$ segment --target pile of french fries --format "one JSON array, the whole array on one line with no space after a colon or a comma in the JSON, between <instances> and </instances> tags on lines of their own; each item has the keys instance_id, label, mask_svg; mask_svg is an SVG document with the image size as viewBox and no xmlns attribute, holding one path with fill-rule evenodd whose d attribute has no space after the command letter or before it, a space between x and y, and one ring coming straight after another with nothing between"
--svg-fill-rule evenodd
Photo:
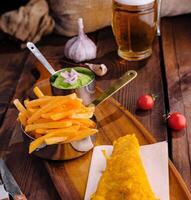
<instances>
[{"instance_id":1,"label":"pile of french fries","mask_svg":"<svg viewBox=\"0 0 191 200\"><path fill-rule=\"evenodd\" d=\"M82 100L77 97L75 93L65 96L45 96L39 88L35 87L33 91L38 98L34 100L25 100L23 105L17 98L13 102L19 112L18 119L21 123L26 133L32 136L35 139L30 143L29 150L30 154L43 144L51 145L61 143L70 142L79 140L96 133L97 131L95 122L89 118L92 118L95 110L94 106L87 107L83 105Z\"/></svg>"}]
</instances>

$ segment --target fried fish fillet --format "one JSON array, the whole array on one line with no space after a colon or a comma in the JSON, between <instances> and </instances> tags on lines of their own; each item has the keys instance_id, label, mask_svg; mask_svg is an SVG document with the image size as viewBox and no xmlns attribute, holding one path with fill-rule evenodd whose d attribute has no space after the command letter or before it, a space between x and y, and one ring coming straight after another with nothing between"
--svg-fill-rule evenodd
<instances>
[{"instance_id":1,"label":"fried fish fillet","mask_svg":"<svg viewBox=\"0 0 191 200\"><path fill-rule=\"evenodd\" d=\"M114 144L113 152L111 157L107 159L107 166L105 171L104 171L99 183L97 190L92 196L92 200L157 200L152 190L150 185L140 157L140 150L138 141L135 135L126 135L126 136L119 138Z\"/></svg>"}]
</instances>

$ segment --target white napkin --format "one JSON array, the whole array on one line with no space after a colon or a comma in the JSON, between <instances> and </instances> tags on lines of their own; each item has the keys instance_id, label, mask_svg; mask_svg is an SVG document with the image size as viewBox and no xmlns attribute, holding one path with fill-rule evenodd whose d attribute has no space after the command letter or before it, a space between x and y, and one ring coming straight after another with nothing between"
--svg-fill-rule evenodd
<instances>
[{"instance_id":1,"label":"white napkin","mask_svg":"<svg viewBox=\"0 0 191 200\"><path fill-rule=\"evenodd\" d=\"M161 200L169 200L169 182L168 159L168 151L167 142L160 142L155 144L145 145L140 147L140 152L142 161L148 177L151 186L157 198ZM113 146L111 145L101 145L103 146L98 146L94 148L93 152L92 157L90 168L86 191L84 200L90 200L91 195L95 192L100 178L102 174L102 171L105 169L106 165L106 160L102 152L103 148L105 150L107 155L109 156L112 154Z\"/></svg>"}]
</instances>

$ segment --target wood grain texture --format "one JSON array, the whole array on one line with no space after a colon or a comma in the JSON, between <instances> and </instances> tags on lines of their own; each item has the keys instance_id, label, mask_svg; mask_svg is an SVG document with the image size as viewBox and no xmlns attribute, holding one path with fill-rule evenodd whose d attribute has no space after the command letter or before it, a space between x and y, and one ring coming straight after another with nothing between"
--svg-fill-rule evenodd
<instances>
[{"instance_id":1,"label":"wood grain texture","mask_svg":"<svg viewBox=\"0 0 191 200\"><path fill-rule=\"evenodd\" d=\"M107 144L111 144L118 138L127 134L135 134L137 137L141 145L155 143L156 141L154 138L144 127L131 113L126 110L117 102L113 99L110 98L103 103L97 106L95 114L98 121L98 129L99 131L96 135L96 145ZM85 155L79 158L68 161L52 162L45 162L45 165L60 195L63 200L82 200L84 197L87 181L92 151L90 151ZM189 200L191 197L191 195L188 189L172 163L169 160L170 182L170 200ZM46 94L46 91L50 91L50 86L47 78L47 83L45 80L42 84L40 83L36 85L40 87L44 94Z\"/></svg>"},{"instance_id":2,"label":"wood grain texture","mask_svg":"<svg viewBox=\"0 0 191 200\"><path fill-rule=\"evenodd\" d=\"M162 53L164 54L168 84L169 101L171 106L171 111L175 111L175 109L184 113L190 122L190 90L189 86L191 58L190 39L190 16L165 19L162 25L162 38L163 52L160 52L159 43L158 39L155 40L152 57L144 62L124 62L116 55L116 45L110 27L88 35L96 42L98 49L98 58L90 62L100 63L104 63L108 66L109 70L106 76L97 79L98 86L105 90L114 80L119 78L127 69L134 69L138 71L138 77L130 84L121 90L114 96L122 105L133 113L158 140L162 140L166 139L167 132L162 116L165 110L165 105L163 91L167 94L167 89L162 83L160 62ZM20 135L20 128L16 124L16 117L17 111L10 102L15 98L23 99L29 95L34 83L39 77L39 73L35 68L40 65L32 55L21 51L11 42L0 36L1 45L0 48L0 70L1 74L0 81L0 119L1 123L0 134L0 155L6 159L9 166L19 184L23 192L27 195L28 199L40 199L45 200L60 199L40 159L28 156L27 152L23 149L22 142ZM190 146L191 142L190 137L190 123L189 122L186 131L178 135L172 132L172 140L173 144L172 149L173 161L189 187L191 189L190 176ZM64 66L76 66L73 62L64 58L64 46L68 38L55 35L44 37L37 45L56 70ZM153 111L141 113L136 111L136 100L142 93L153 93L159 96ZM79 162L79 167L76 172L77 181L86 180L88 174L79 176L78 172L81 173L89 167L89 160L90 154L84 156L85 162ZM65 168L60 162L50 164L54 167L50 169L55 173L57 168L61 169ZM72 193L73 197L82 198L78 193L78 190L84 190L84 185L79 183L79 188ZM64 177L69 181L68 170L73 166L67 162ZM69 185L64 185L65 189L61 193L67 192L67 188L74 188L75 186L71 181ZM103 138L109 143L111 143L113 136ZM174 189L174 194L179 192L179 182ZM62 174L53 177L62 182ZM44 70L42 79L46 78L49 74ZM107 118L101 123L110 122ZM115 120L115 116L111 117Z\"/></svg>"},{"instance_id":3,"label":"wood grain texture","mask_svg":"<svg viewBox=\"0 0 191 200\"><path fill-rule=\"evenodd\" d=\"M159 42L157 38L156 39L153 46L153 52L152 56L148 59L144 61L134 62L128 62L122 59L117 56L117 48L114 37L110 28L108 28L104 31L100 31L98 34L97 44L98 52L98 58L94 61L97 63L103 63L107 65L108 69L108 73L103 77L97 79L97 84L100 88L105 89L121 76L128 70L133 69L137 71L138 75L136 79L129 84L114 95L114 98L122 104L126 108L136 116L153 134L158 141L167 139L167 135L166 128L163 122L163 115L165 112L165 108L163 90L163 86L161 74L160 61L160 55ZM156 103L153 110L148 112L140 112L136 110L136 104L138 97L146 93L158 95Z\"/></svg>"},{"instance_id":4,"label":"wood grain texture","mask_svg":"<svg viewBox=\"0 0 191 200\"><path fill-rule=\"evenodd\" d=\"M17 82L24 67L23 62L26 56L26 52L22 52L16 51L18 52L12 52L1 54L0 55L0 72L1 76L0 81L0 109L0 123L2 123L4 116L5 113L9 106L9 104L11 100L14 95L15 90L17 85Z\"/></svg>"},{"instance_id":5,"label":"wood grain texture","mask_svg":"<svg viewBox=\"0 0 191 200\"><path fill-rule=\"evenodd\" d=\"M104 63L108 68L108 72L105 76L101 77L96 77L96 83L100 88L105 89L128 70L133 69L138 72L138 77L131 83L118 92L114 96L115 99L119 101L122 105L133 113L153 134L159 141L167 139L167 133L166 128L163 122L163 114L165 114L165 108L163 90L163 86L161 74L160 61L160 55L159 42L157 38L156 39L153 46L153 52L152 56L148 60L141 62L128 62L121 59L117 56L117 48L113 34L111 29L112 28L108 27L89 35L92 40L96 43L97 47L97 58L94 60L88 61L94 63ZM53 39L49 36L50 39L46 41L42 41L38 46L49 61L55 69L59 69L64 67L79 66L79 64L74 63L73 61L69 60L64 57L64 46L67 40L67 39L63 37L53 38ZM153 110L148 112L137 112L136 107L136 103L139 96L146 93L158 95L157 101ZM41 66L38 62L35 61L36 67ZM82 62L80 66L85 66ZM31 54L31 58L35 59Z\"/></svg>"},{"instance_id":6,"label":"wood grain texture","mask_svg":"<svg viewBox=\"0 0 191 200\"><path fill-rule=\"evenodd\" d=\"M27 96L29 90L35 82L37 78L32 74L35 74L33 62L29 60L25 60L27 55L22 52L10 52L7 54L0 54L0 64L2 67L0 68L1 76L0 80L1 84L0 89L0 93L1 109L2 113L1 117L2 121L2 124L0 128L0 156L4 158L9 168L18 184L23 192L29 200L40 199L52 200L53 199L60 199L48 174L44 167L44 166L40 159L33 157L29 156L27 151L23 145L23 141L21 135L21 130L20 126L17 122L17 118L18 112L12 104L12 99L18 98L21 100Z\"/></svg>"},{"instance_id":7,"label":"wood grain texture","mask_svg":"<svg viewBox=\"0 0 191 200\"><path fill-rule=\"evenodd\" d=\"M170 112L178 111L184 114L187 120L187 128L183 131L177 133L175 132L171 132L172 144L172 159L175 165L180 172L190 189L191 189L191 111L191 90L190 86L191 74L191 15L187 15L185 16L177 17L170 19L164 19L162 23L162 41L164 57L165 64L166 70L166 75L168 86L168 94L169 98Z\"/></svg>"}]
</instances>

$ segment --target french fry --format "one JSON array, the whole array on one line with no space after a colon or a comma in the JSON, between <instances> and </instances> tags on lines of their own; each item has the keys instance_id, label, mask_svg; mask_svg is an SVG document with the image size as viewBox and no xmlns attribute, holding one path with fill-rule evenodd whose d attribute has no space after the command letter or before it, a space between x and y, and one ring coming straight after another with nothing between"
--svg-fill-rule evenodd
<instances>
[{"instance_id":1,"label":"french fry","mask_svg":"<svg viewBox=\"0 0 191 200\"><path fill-rule=\"evenodd\" d=\"M38 107L42 105L44 105L48 102L54 99L55 98L53 98L49 96L50 97L46 97L38 99L32 100L28 102L26 102L26 107L29 108L33 108Z\"/></svg>"},{"instance_id":2,"label":"french fry","mask_svg":"<svg viewBox=\"0 0 191 200\"><path fill-rule=\"evenodd\" d=\"M85 126L93 128L97 127L96 126L95 122L90 119L69 119L72 121L73 125L78 125Z\"/></svg>"},{"instance_id":3,"label":"french fry","mask_svg":"<svg viewBox=\"0 0 191 200\"><path fill-rule=\"evenodd\" d=\"M37 138L37 133L35 131L31 131L30 134L30 136L34 137L32 138Z\"/></svg>"},{"instance_id":4,"label":"french fry","mask_svg":"<svg viewBox=\"0 0 191 200\"><path fill-rule=\"evenodd\" d=\"M69 101L65 104L66 109L71 110L69 109L74 109L72 110L77 109L81 109L82 105L81 101L77 98L75 99L73 99Z\"/></svg>"},{"instance_id":5,"label":"french fry","mask_svg":"<svg viewBox=\"0 0 191 200\"><path fill-rule=\"evenodd\" d=\"M77 132L80 128L80 126L78 125L74 125L76 126L67 127L69 128L55 129L51 129L53 130L49 129L49 131L47 128L46 132L49 133L56 134L61 136L62 135L67 136Z\"/></svg>"},{"instance_id":6,"label":"french fry","mask_svg":"<svg viewBox=\"0 0 191 200\"><path fill-rule=\"evenodd\" d=\"M24 100L24 102L25 108L26 106L29 101L29 99L25 99L27 100Z\"/></svg>"},{"instance_id":7,"label":"french fry","mask_svg":"<svg viewBox=\"0 0 191 200\"><path fill-rule=\"evenodd\" d=\"M55 121L58 120L65 118L67 118L71 116L73 115L71 114L75 111L71 110L69 111L67 111L54 114L51 115L50 118Z\"/></svg>"},{"instance_id":8,"label":"french fry","mask_svg":"<svg viewBox=\"0 0 191 200\"><path fill-rule=\"evenodd\" d=\"M36 139L30 143L29 148L29 153L31 153L36 150L39 146L43 144L45 139L51 137L55 135L53 134L49 134L42 136Z\"/></svg>"},{"instance_id":9,"label":"french fry","mask_svg":"<svg viewBox=\"0 0 191 200\"><path fill-rule=\"evenodd\" d=\"M34 114L37 110L38 112L38 108L28 108L27 110L30 115Z\"/></svg>"},{"instance_id":10,"label":"french fry","mask_svg":"<svg viewBox=\"0 0 191 200\"><path fill-rule=\"evenodd\" d=\"M67 134L58 133L54 132L56 133L51 132L53 133L48 133L54 135L54 137L61 137L61 136L65 138L65 141L63 142L70 142L83 139L96 133L97 132L99 131L97 129L83 128L75 132L71 132L74 134L69 134L65 135ZM51 136L50 138L52 138Z\"/></svg>"},{"instance_id":11,"label":"french fry","mask_svg":"<svg viewBox=\"0 0 191 200\"><path fill-rule=\"evenodd\" d=\"M71 94L66 96L45 96L39 99L32 100L27 103L26 106L27 108L31 108L45 105L47 103L50 101L55 99L60 100L71 100L76 99L76 94L74 93Z\"/></svg>"},{"instance_id":12,"label":"french fry","mask_svg":"<svg viewBox=\"0 0 191 200\"><path fill-rule=\"evenodd\" d=\"M33 135L35 139L36 139L42 136L42 135L35 132L34 131Z\"/></svg>"},{"instance_id":13,"label":"french fry","mask_svg":"<svg viewBox=\"0 0 191 200\"><path fill-rule=\"evenodd\" d=\"M51 145L60 143L66 141L67 138L65 137L52 137L48 138L44 139L44 140L47 145Z\"/></svg>"},{"instance_id":14,"label":"french fry","mask_svg":"<svg viewBox=\"0 0 191 200\"><path fill-rule=\"evenodd\" d=\"M53 109L62 105L65 100L54 99L48 103L41 108L36 112L28 119L28 123L32 123L39 119L41 115L48 112Z\"/></svg>"},{"instance_id":15,"label":"french fry","mask_svg":"<svg viewBox=\"0 0 191 200\"><path fill-rule=\"evenodd\" d=\"M45 96L39 88L35 87L33 91L39 99L31 100L24 100L24 107L17 98L14 102L13 102L19 111L18 118L27 133L31 135L35 139L31 143L29 147L29 153L31 153L37 149L40 145L45 144L49 145L70 142L82 139L96 133L97 131L95 122L90 119L92 117L96 107L87 107L82 104L82 100L78 98L75 93L65 96Z\"/></svg>"},{"instance_id":16,"label":"french fry","mask_svg":"<svg viewBox=\"0 0 191 200\"><path fill-rule=\"evenodd\" d=\"M83 118L84 119L88 119L93 117L93 112L88 112L84 113L73 113L71 117L73 119L79 119Z\"/></svg>"},{"instance_id":17,"label":"french fry","mask_svg":"<svg viewBox=\"0 0 191 200\"><path fill-rule=\"evenodd\" d=\"M37 123L45 123L54 122L50 119L39 118ZM34 124L35 124L35 123L34 122Z\"/></svg>"},{"instance_id":18,"label":"french fry","mask_svg":"<svg viewBox=\"0 0 191 200\"><path fill-rule=\"evenodd\" d=\"M83 103L83 100L82 99L77 97L76 99L80 102Z\"/></svg>"},{"instance_id":19,"label":"french fry","mask_svg":"<svg viewBox=\"0 0 191 200\"><path fill-rule=\"evenodd\" d=\"M18 116L19 121L21 122L22 126L26 126L27 122L27 118L26 113L22 112L20 112Z\"/></svg>"},{"instance_id":20,"label":"french fry","mask_svg":"<svg viewBox=\"0 0 191 200\"><path fill-rule=\"evenodd\" d=\"M72 136L65 141L70 142L80 140L92 135L98 132L98 130L96 129L95 129L86 128L82 129L76 132L76 133L72 138Z\"/></svg>"},{"instance_id":21,"label":"french fry","mask_svg":"<svg viewBox=\"0 0 191 200\"><path fill-rule=\"evenodd\" d=\"M85 108L90 112L95 112L95 106L93 105L91 105Z\"/></svg>"},{"instance_id":22,"label":"french fry","mask_svg":"<svg viewBox=\"0 0 191 200\"><path fill-rule=\"evenodd\" d=\"M37 87L36 86L33 90L34 94L39 98L44 97L44 95L41 90Z\"/></svg>"},{"instance_id":23,"label":"french fry","mask_svg":"<svg viewBox=\"0 0 191 200\"><path fill-rule=\"evenodd\" d=\"M45 119L51 119L51 116L58 113L65 111L66 110L62 107L58 107L60 108L56 108L47 113L42 114L41 117Z\"/></svg>"},{"instance_id":24,"label":"french fry","mask_svg":"<svg viewBox=\"0 0 191 200\"><path fill-rule=\"evenodd\" d=\"M81 131L77 131L74 137L70 137L70 139L66 139L66 137L61 137L65 139L61 142L70 142L83 139L94 134L99 130L95 129L92 129L86 128L84 129L79 130ZM29 153L32 153L34 151L41 145L47 141L47 139L53 137L57 137L57 134L52 133L48 133L50 134L47 134L34 140L34 141L30 143L29 149Z\"/></svg>"},{"instance_id":25,"label":"french fry","mask_svg":"<svg viewBox=\"0 0 191 200\"><path fill-rule=\"evenodd\" d=\"M72 121L70 120L64 120L66 121L56 122L52 122L42 123L30 124L25 127L25 131L28 132L33 131L37 129L53 128L63 128L72 126Z\"/></svg>"},{"instance_id":26,"label":"french fry","mask_svg":"<svg viewBox=\"0 0 191 200\"><path fill-rule=\"evenodd\" d=\"M61 97L57 98L56 97L51 101L49 102L41 108L36 112L28 119L28 123L32 123L39 119L41 115L50 111L53 109L57 108L57 107L59 108L63 104L69 101L71 97L72 100L72 98L76 98L76 95L71 94L71 95Z\"/></svg>"},{"instance_id":27,"label":"french fry","mask_svg":"<svg viewBox=\"0 0 191 200\"><path fill-rule=\"evenodd\" d=\"M21 103L18 99L15 99L13 102L16 107L20 112L27 113L27 110L26 109Z\"/></svg>"},{"instance_id":28,"label":"french fry","mask_svg":"<svg viewBox=\"0 0 191 200\"><path fill-rule=\"evenodd\" d=\"M47 132L47 130L46 129L42 129L38 128L40 129L35 129L35 132L38 134L43 135L41 134L46 134Z\"/></svg>"},{"instance_id":29,"label":"french fry","mask_svg":"<svg viewBox=\"0 0 191 200\"><path fill-rule=\"evenodd\" d=\"M41 118L46 119L51 119L51 114L53 113L45 113L41 115Z\"/></svg>"},{"instance_id":30,"label":"french fry","mask_svg":"<svg viewBox=\"0 0 191 200\"><path fill-rule=\"evenodd\" d=\"M83 105L82 107L82 111L85 112L93 112L94 114L95 110L95 106L91 106L93 105L86 107Z\"/></svg>"},{"instance_id":31,"label":"french fry","mask_svg":"<svg viewBox=\"0 0 191 200\"><path fill-rule=\"evenodd\" d=\"M69 128L55 129L35 129L35 132L38 134L42 135L51 133L60 135L61 136L65 135L64 136L70 135L74 133L79 130L80 126L78 125L74 125L76 126L67 127Z\"/></svg>"}]
</instances>

